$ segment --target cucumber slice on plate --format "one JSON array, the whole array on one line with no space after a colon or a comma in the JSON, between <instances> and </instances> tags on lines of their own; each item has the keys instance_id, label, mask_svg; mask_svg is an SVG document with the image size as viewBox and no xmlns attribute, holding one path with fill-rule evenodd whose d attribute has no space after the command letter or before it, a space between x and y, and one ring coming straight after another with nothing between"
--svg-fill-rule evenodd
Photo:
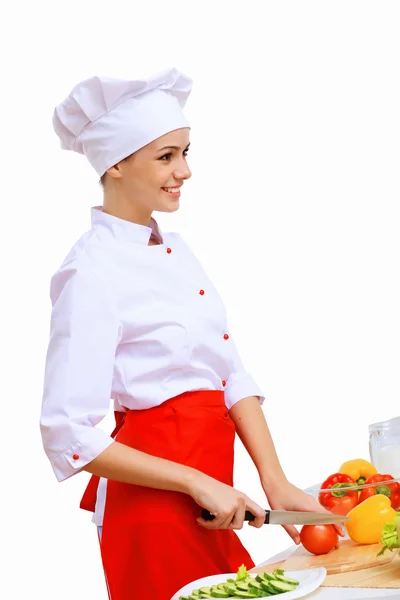
<instances>
[{"instance_id":1,"label":"cucumber slice on plate","mask_svg":"<svg viewBox=\"0 0 400 600\"><path fill-rule=\"evenodd\" d=\"M273 581L272 579L270 582L269 580L269 586L282 593L284 592L288 592L294 590L297 586L284 582L277 580Z\"/></svg>"},{"instance_id":2,"label":"cucumber slice on plate","mask_svg":"<svg viewBox=\"0 0 400 600\"><path fill-rule=\"evenodd\" d=\"M276 576L275 576L277 580L287 583L296 587L299 585L299 581L296 580L282 575L277 574Z\"/></svg>"},{"instance_id":3,"label":"cucumber slice on plate","mask_svg":"<svg viewBox=\"0 0 400 600\"><path fill-rule=\"evenodd\" d=\"M249 591L251 591L255 590L258 592L263 590L261 583L255 580L251 579L248 583L249 587Z\"/></svg>"},{"instance_id":4,"label":"cucumber slice on plate","mask_svg":"<svg viewBox=\"0 0 400 600\"><path fill-rule=\"evenodd\" d=\"M236 583L236 587L238 591L248 592L249 590L249 586L247 582L242 581Z\"/></svg>"},{"instance_id":5,"label":"cucumber slice on plate","mask_svg":"<svg viewBox=\"0 0 400 600\"><path fill-rule=\"evenodd\" d=\"M228 593L224 591L217 589L212 589L210 594L212 598L228 598L230 597Z\"/></svg>"}]
</instances>

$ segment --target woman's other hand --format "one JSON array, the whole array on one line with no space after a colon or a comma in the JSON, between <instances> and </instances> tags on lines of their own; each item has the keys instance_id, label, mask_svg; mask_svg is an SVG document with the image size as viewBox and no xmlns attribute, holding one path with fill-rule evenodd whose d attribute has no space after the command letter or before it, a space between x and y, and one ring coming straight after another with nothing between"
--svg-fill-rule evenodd
<instances>
[{"instance_id":1,"label":"woman's other hand","mask_svg":"<svg viewBox=\"0 0 400 600\"><path fill-rule=\"evenodd\" d=\"M326 509L319 504L315 498L295 486L285 479L273 485L266 486L262 483L270 507L275 510L308 511L331 514ZM300 537L299 533L294 525L283 525L284 528L296 544L300 544ZM343 527L338 523L335 527L339 535L343 537L344 533Z\"/></svg>"}]
</instances>

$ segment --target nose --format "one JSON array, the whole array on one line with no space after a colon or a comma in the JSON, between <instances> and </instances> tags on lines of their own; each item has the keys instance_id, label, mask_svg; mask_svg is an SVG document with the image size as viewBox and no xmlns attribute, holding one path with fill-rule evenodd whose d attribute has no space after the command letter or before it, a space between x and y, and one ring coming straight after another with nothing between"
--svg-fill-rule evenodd
<instances>
[{"instance_id":1,"label":"nose","mask_svg":"<svg viewBox=\"0 0 400 600\"><path fill-rule=\"evenodd\" d=\"M189 179L192 175L192 174L186 161L187 160L185 160L181 162L179 166L175 169L174 174L175 179L180 180L185 180Z\"/></svg>"}]
</instances>

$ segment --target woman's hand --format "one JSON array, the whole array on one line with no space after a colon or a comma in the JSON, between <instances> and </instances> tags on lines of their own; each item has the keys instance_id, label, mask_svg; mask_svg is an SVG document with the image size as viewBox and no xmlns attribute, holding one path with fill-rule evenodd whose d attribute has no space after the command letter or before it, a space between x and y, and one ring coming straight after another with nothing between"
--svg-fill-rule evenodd
<instances>
[{"instance_id":1,"label":"woman's hand","mask_svg":"<svg viewBox=\"0 0 400 600\"><path fill-rule=\"evenodd\" d=\"M279 483L267 486L262 483L263 488L268 500L271 509L277 510L310 511L331 514L323 507L310 495L295 486L286 480L281 480ZM296 528L292 525L283 525L284 528L296 544L300 544L300 535ZM342 526L338 524L334 526L340 536L344 536L344 532Z\"/></svg>"},{"instance_id":2,"label":"woman's hand","mask_svg":"<svg viewBox=\"0 0 400 600\"><path fill-rule=\"evenodd\" d=\"M264 510L244 494L228 485L224 484L213 478L201 473L199 473L194 479L188 492L199 506L208 510L216 518L211 521L207 521L200 517L197 520L198 524L207 529L241 529L244 523L245 511L248 510L256 517L251 526L259 528L264 524L266 514Z\"/></svg>"}]
</instances>

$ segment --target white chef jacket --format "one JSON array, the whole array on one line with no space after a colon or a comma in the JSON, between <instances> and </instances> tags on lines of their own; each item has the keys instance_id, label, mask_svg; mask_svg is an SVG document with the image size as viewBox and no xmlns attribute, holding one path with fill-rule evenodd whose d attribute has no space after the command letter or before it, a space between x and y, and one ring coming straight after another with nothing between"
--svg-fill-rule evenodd
<instances>
[{"instance_id":1,"label":"white chef jacket","mask_svg":"<svg viewBox=\"0 0 400 600\"><path fill-rule=\"evenodd\" d=\"M110 398L114 403L114 409L120 411L151 408L184 392L198 390L224 390L227 409L246 396L258 396L262 403L265 397L243 366L229 332L225 310L216 290L207 277L199 262L179 235L175 233L162 234L155 220L146 227L104 213L99 206L92 209L92 227L74 246L51 281L52 316L45 371L44 390L40 424L44 448L58 481L62 481L77 473L114 441L105 431L96 426L110 410ZM148 246L150 237L156 238L161 244Z\"/></svg>"}]
</instances>

